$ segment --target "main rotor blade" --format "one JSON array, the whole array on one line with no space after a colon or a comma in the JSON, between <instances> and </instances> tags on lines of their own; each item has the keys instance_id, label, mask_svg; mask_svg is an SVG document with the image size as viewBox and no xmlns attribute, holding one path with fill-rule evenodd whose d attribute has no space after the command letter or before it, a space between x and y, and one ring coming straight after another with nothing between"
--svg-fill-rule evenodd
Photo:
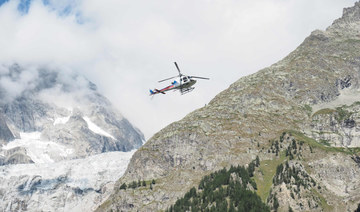
<instances>
[{"instance_id":1,"label":"main rotor blade","mask_svg":"<svg viewBox=\"0 0 360 212\"><path fill-rule=\"evenodd\" d=\"M179 76L176 76L168 78L158 81L158 82L162 82L168 80L178 77Z\"/></svg>"},{"instance_id":2,"label":"main rotor blade","mask_svg":"<svg viewBox=\"0 0 360 212\"><path fill-rule=\"evenodd\" d=\"M178 66L176 62L174 62L175 65L178 71L180 76L182 76L182 75Z\"/></svg>"},{"instance_id":3,"label":"main rotor blade","mask_svg":"<svg viewBox=\"0 0 360 212\"><path fill-rule=\"evenodd\" d=\"M202 79L209 80L209 78L202 77L192 76L188 76L191 78L195 78Z\"/></svg>"}]
</instances>

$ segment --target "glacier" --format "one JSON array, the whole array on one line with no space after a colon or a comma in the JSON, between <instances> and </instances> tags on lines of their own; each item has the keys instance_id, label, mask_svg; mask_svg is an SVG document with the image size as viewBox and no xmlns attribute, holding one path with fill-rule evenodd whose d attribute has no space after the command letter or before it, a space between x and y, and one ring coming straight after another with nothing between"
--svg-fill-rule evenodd
<instances>
[{"instance_id":1,"label":"glacier","mask_svg":"<svg viewBox=\"0 0 360 212\"><path fill-rule=\"evenodd\" d=\"M11 95L13 91L7 86L0 83L0 211L92 211L108 197L113 190L115 183L123 174L133 154L144 142L144 137L140 130L133 126L112 104L109 100L98 92L96 85L77 73L69 73L47 66L42 66L31 68L14 64L12 65L3 65L4 70L0 75L0 80L8 80L21 87L24 83L20 80L24 74L34 76L27 83L32 85L23 89L15 95Z\"/></svg>"},{"instance_id":2,"label":"glacier","mask_svg":"<svg viewBox=\"0 0 360 212\"><path fill-rule=\"evenodd\" d=\"M104 200L109 196L116 180L122 176L135 150L128 152L108 152L95 155L83 159L65 160L58 162L42 161L41 163L8 165L4 166L0 166L0 199L2 200L0 204L0 211L20 211L24 210L29 211L89 211L93 210ZM45 158L48 156L43 156L39 155L38 158Z\"/></svg>"}]
</instances>

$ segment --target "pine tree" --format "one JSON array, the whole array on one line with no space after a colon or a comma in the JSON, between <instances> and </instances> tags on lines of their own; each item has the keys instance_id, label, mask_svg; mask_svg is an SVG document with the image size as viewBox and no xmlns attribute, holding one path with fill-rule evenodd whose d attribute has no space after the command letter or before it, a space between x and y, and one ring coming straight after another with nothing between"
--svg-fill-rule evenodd
<instances>
[{"instance_id":1,"label":"pine tree","mask_svg":"<svg viewBox=\"0 0 360 212\"><path fill-rule=\"evenodd\" d=\"M133 181L130 187L134 189L138 186L137 185L136 181Z\"/></svg>"},{"instance_id":2,"label":"pine tree","mask_svg":"<svg viewBox=\"0 0 360 212\"><path fill-rule=\"evenodd\" d=\"M275 193L274 198L273 206L276 212L278 208L279 207L279 203L277 198Z\"/></svg>"},{"instance_id":3,"label":"pine tree","mask_svg":"<svg viewBox=\"0 0 360 212\"><path fill-rule=\"evenodd\" d=\"M146 187L146 183L143 179L142 184L143 185L141 186Z\"/></svg>"},{"instance_id":4,"label":"pine tree","mask_svg":"<svg viewBox=\"0 0 360 212\"><path fill-rule=\"evenodd\" d=\"M230 207L228 211L231 212L235 212L236 211L233 203L231 201L230 206Z\"/></svg>"},{"instance_id":5,"label":"pine tree","mask_svg":"<svg viewBox=\"0 0 360 212\"><path fill-rule=\"evenodd\" d=\"M360 212L360 202L358 206L358 208L353 212Z\"/></svg>"},{"instance_id":6,"label":"pine tree","mask_svg":"<svg viewBox=\"0 0 360 212\"><path fill-rule=\"evenodd\" d=\"M292 212L293 212L293 210L289 205L289 210L287 211Z\"/></svg>"},{"instance_id":7,"label":"pine tree","mask_svg":"<svg viewBox=\"0 0 360 212\"><path fill-rule=\"evenodd\" d=\"M120 187L120 191L121 189L126 190L126 187L127 189L126 183L123 183Z\"/></svg>"},{"instance_id":8,"label":"pine tree","mask_svg":"<svg viewBox=\"0 0 360 212\"><path fill-rule=\"evenodd\" d=\"M202 190L196 191L195 187L191 188L184 196L184 197L177 200L173 207L173 211L246 211L257 211L268 212L270 211L269 207L264 204L256 193L247 189L244 185L251 184L256 189L256 184L254 180L250 178L248 170L242 166L232 167L228 170L224 169L214 172L209 175L204 177L200 182ZM230 177L233 172L242 179L242 183L230 180ZM251 163L253 167L255 167L256 159Z\"/></svg>"},{"instance_id":9,"label":"pine tree","mask_svg":"<svg viewBox=\"0 0 360 212\"><path fill-rule=\"evenodd\" d=\"M255 165L253 161L249 164L248 168L249 176L252 177L253 177L253 174L255 170Z\"/></svg>"},{"instance_id":10,"label":"pine tree","mask_svg":"<svg viewBox=\"0 0 360 212\"><path fill-rule=\"evenodd\" d=\"M155 184L156 183L154 179L152 180L152 184Z\"/></svg>"},{"instance_id":11,"label":"pine tree","mask_svg":"<svg viewBox=\"0 0 360 212\"><path fill-rule=\"evenodd\" d=\"M260 163L259 157L257 155L256 158L256 165L255 163L256 167L259 167Z\"/></svg>"},{"instance_id":12,"label":"pine tree","mask_svg":"<svg viewBox=\"0 0 360 212\"><path fill-rule=\"evenodd\" d=\"M150 189L153 190L152 184L150 184Z\"/></svg>"}]
</instances>

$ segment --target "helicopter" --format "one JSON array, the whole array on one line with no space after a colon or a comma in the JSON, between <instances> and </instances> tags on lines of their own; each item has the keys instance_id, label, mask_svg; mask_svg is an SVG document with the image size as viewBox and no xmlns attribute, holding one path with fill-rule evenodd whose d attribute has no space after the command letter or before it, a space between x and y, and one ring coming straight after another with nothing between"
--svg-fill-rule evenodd
<instances>
[{"instance_id":1,"label":"helicopter","mask_svg":"<svg viewBox=\"0 0 360 212\"><path fill-rule=\"evenodd\" d=\"M179 75L172 77L168 78L158 81L159 83L165 81L175 78L179 77L179 82L175 80L168 86L164 88L160 89L156 89L156 88L153 90L150 89L150 96L152 96L158 94L166 94L167 91L174 90L174 91L179 90L182 95L188 93L192 91L195 87L191 87L197 82L194 78L199 79L209 80L209 78L203 77L191 76L182 74L178 65L175 61L174 63L179 73Z\"/></svg>"}]
</instances>

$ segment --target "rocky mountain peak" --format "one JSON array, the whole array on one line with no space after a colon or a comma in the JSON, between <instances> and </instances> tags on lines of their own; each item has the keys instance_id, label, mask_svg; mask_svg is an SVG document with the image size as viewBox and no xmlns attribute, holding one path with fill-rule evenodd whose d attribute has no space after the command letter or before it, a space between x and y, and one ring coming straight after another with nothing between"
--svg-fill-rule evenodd
<instances>
[{"instance_id":1,"label":"rocky mountain peak","mask_svg":"<svg viewBox=\"0 0 360 212\"><path fill-rule=\"evenodd\" d=\"M141 132L130 124L112 105L108 100L97 91L96 85L80 75L69 71L62 71L58 69L44 66L36 67L23 67L18 64L7 66L2 64L0 74L0 93L2 96L0 101L1 133L2 140L7 142L15 138L20 142L22 138L24 140L29 133L41 133L40 137L36 138L57 143L73 150L73 153L68 155L69 158L85 157L90 155L108 151L129 151L140 146L143 142L144 138ZM62 157L54 156L57 160Z\"/></svg>"},{"instance_id":2,"label":"rocky mountain peak","mask_svg":"<svg viewBox=\"0 0 360 212\"><path fill-rule=\"evenodd\" d=\"M341 18L336 20L334 23L341 22L346 22L350 23L352 22L356 22L360 21L360 2L355 2L355 5L351 7L343 9L343 14Z\"/></svg>"},{"instance_id":3,"label":"rocky mountain peak","mask_svg":"<svg viewBox=\"0 0 360 212\"><path fill-rule=\"evenodd\" d=\"M0 211L91 211L112 190L114 182L124 173L127 164L134 150L142 145L144 141L144 135L136 128L113 106L109 100L97 91L96 85L81 75L70 71L52 67L40 66L29 67L18 64L11 65L0 65L0 182Z\"/></svg>"},{"instance_id":4,"label":"rocky mountain peak","mask_svg":"<svg viewBox=\"0 0 360 212\"><path fill-rule=\"evenodd\" d=\"M360 17L360 2L356 2L354 6L353 7L345 8L343 9L343 13L342 17L334 21L332 25L328 28L328 31L333 32L336 34L345 35L359 36L360 26L359 27Z\"/></svg>"},{"instance_id":5,"label":"rocky mountain peak","mask_svg":"<svg viewBox=\"0 0 360 212\"><path fill-rule=\"evenodd\" d=\"M148 142L135 153L124 175L119 181L115 192L100 209L126 210L131 206L136 210L149 211L164 210L193 186L196 187L202 176L225 167L248 164L258 156L263 163L254 179L261 184L269 184L265 189L261 188L257 191L264 201L272 205L276 196L269 191L273 190L282 195L281 206L286 211L289 207L288 197L299 201L291 201L291 207L300 210L310 209L300 205L310 201L311 210L352 210L360 200L360 189L350 186L360 183L355 173L360 171L355 161L350 157L358 153L358 131L360 112L358 108L360 93L360 39L359 35L360 23L359 18L360 4L356 3L354 7L345 9L343 17L337 20L325 31L316 30L297 48L282 60L258 72L242 78L220 93L207 105L189 114L180 121L172 123L153 136ZM300 178L312 179L318 186L305 187L298 186L298 196L293 198L289 194L294 182L283 185L271 184L276 166L286 162L302 171ZM140 180L156 179L161 183L152 191L137 189L126 191L118 189L122 183L130 183L133 179ZM347 186L334 185L334 176L338 179L345 179L342 183ZM301 153L294 158L289 156L289 151ZM268 170L273 165L274 173ZM289 191L279 186L288 187ZM325 199L325 203L319 200Z\"/></svg>"},{"instance_id":6,"label":"rocky mountain peak","mask_svg":"<svg viewBox=\"0 0 360 212\"><path fill-rule=\"evenodd\" d=\"M14 136L9 128L6 123L5 119L1 113L0 114L0 143L2 142L6 143L4 142L10 142L8 141L14 140L15 137Z\"/></svg>"}]
</instances>

